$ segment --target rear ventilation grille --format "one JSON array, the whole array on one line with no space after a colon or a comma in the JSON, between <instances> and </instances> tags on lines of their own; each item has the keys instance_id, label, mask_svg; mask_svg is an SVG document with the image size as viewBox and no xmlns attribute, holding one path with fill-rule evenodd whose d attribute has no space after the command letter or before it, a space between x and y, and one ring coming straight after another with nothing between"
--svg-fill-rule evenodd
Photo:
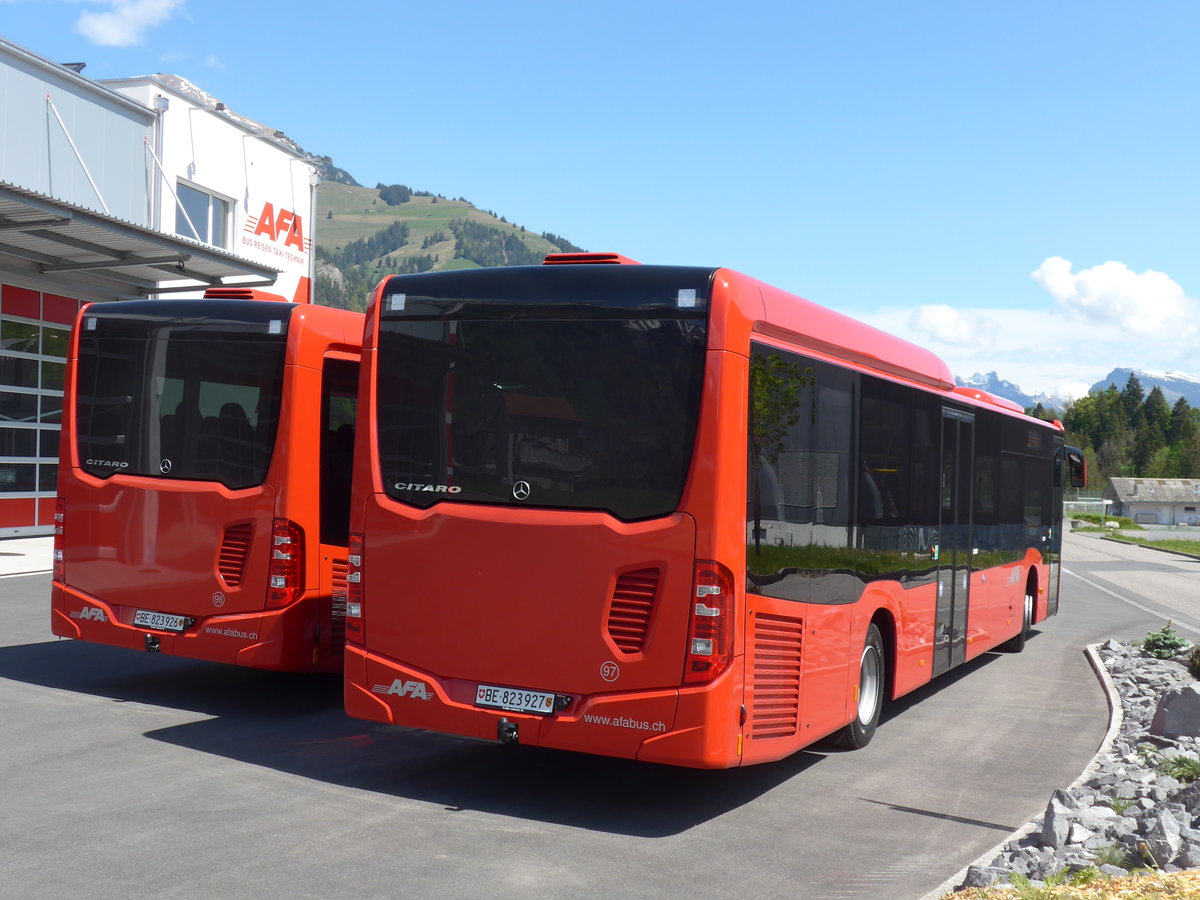
<instances>
[{"instance_id":1,"label":"rear ventilation grille","mask_svg":"<svg viewBox=\"0 0 1200 900\"><path fill-rule=\"evenodd\" d=\"M252 537L253 528L251 523L243 523L229 526L225 531L218 557L218 571L221 578L228 587L235 588L241 584Z\"/></svg>"},{"instance_id":2,"label":"rear ventilation grille","mask_svg":"<svg viewBox=\"0 0 1200 900\"><path fill-rule=\"evenodd\" d=\"M346 633L346 617L348 593L347 571L347 559L333 558L332 563L332 590L331 653L336 656L343 655Z\"/></svg>"},{"instance_id":3,"label":"rear ventilation grille","mask_svg":"<svg viewBox=\"0 0 1200 900\"><path fill-rule=\"evenodd\" d=\"M758 613L754 616L753 647L753 695L749 733L752 740L794 736L799 728L799 709L802 653L803 619Z\"/></svg>"},{"instance_id":4,"label":"rear ventilation grille","mask_svg":"<svg viewBox=\"0 0 1200 900\"><path fill-rule=\"evenodd\" d=\"M614 590L607 623L608 634L619 650L624 653L638 653L644 649L655 604L660 577L659 569L649 568L624 573L619 576Z\"/></svg>"}]
</instances>

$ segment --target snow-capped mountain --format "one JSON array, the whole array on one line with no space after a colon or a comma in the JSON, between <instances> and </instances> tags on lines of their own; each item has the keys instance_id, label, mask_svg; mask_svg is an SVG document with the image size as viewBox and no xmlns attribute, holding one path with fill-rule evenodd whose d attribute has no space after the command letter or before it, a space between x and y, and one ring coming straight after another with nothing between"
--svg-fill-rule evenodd
<instances>
[{"instance_id":1,"label":"snow-capped mountain","mask_svg":"<svg viewBox=\"0 0 1200 900\"><path fill-rule=\"evenodd\" d=\"M1161 389L1168 405L1173 405L1182 395L1192 407L1200 408L1200 377L1177 371L1162 373L1130 368L1115 368L1105 377L1091 386L1090 392L1104 391L1111 383L1119 390L1124 388L1131 374L1136 374L1144 393L1148 394L1156 385ZM1063 410L1067 399L1046 394L1031 395L1022 391L1018 385L1000 378L995 371L985 374L977 373L966 379L956 378L957 385L973 387L1015 402L1027 409L1039 403L1047 409Z\"/></svg>"},{"instance_id":2,"label":"snow-capped mountain","mask_svg":"<svg viewBox=\"0 0 1200 900\"><path fill-rule=\"evenodd\" d=\"M1062 409L1064 400L1044 394L1031 395L1022 391L1017 384L1001 379L995 371L985 374L977 373L966 379L956 377L956 383L960 386L972 387L1019 404L1025 409L1040 403L1047 409Z\"/></svg>"},{"instance_id":3,"label":"snow-capped mountain","mask_svg":"<svg viewBox=\"0 0 1200 900\"><path fill-rule=\"evenodd\" d=\"M1147 395L1156 385L1160 388L1168 404L1173 405L1181 396L1186 398L1189 405L1193 407L1200 406L1200 377L1176 371L1161 373L1129 368L1116 368L1108 376L1092 385L1091 392L1103 391L1111 384L1116 386L1118 390L1123 389L1127 383L1131 374L1135 374L1143 390Z\"/></svg>"}]
</instances>

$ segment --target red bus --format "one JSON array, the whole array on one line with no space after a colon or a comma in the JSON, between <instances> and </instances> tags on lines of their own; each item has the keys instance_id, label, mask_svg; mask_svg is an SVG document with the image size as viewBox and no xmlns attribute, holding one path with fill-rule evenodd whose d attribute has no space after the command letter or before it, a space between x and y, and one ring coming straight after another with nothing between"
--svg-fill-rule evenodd
<instances>
[{"instance_id":1,"label":"red bus","mask_svg":"<svg viewBox=\"0 0 1200 900\"><path fill-rule=\"evenodd\" d=\"M52 631L59 636L272 670L341 671L350 480L363 314L279 300L256 292L213 288L203 300L156 300L96 303L82 308L73 331L67 368L52 589Z\"/></svg>"},{"instance_id":2,"label":"red bus","mask_svg":"<svg viewBox=\"0 0 1200 900\"><path fill-rule=\"evenodd\" d=\"M1020 650L1031 627L1057 611L1063 478L1082 480L1082 455L1064 446L1061 426L1027 417L1014 404L955 386L950 371L934 354L731 270L639 265L614 255L549 256L550 265L396 276L378 285L368 310L352 505L346 668L346 711L361 718L447 733L695 767L727 767L778 759L824 737L858 748L872 739L883 704L997 646Z\"/></svg>"}]
</instances>

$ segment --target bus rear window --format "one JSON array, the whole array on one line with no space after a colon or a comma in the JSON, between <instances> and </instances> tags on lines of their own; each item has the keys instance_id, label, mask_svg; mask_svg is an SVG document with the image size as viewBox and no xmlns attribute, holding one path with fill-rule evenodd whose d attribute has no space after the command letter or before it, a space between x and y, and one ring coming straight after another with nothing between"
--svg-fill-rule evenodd
<instances>
[{"instance_id":1,"label":"bus rear window","mask_svg":"<svg viewBox=\"0 0 1200 900\"><path fill-rule=\"evenodd\" d=\"M523 297L453 302L427 295L406 295L403 313L381 317L376 395L380 468L388 496L421 508L445 501L604 511L626 521L667 515L677 507L689 469L698 415L704 365L706 329L704 309L682 315L666 304L655 314L656 295L637 302L541 306ZM693 274L685 289L707 295L707 273ZM559 291L569 291L571 279L595 273L554 274ZM621 285L626 294L646 289L635 281Z\"/></svg>"},{"instance_id":2,"label":"bus rear window","mask_svg":"<svg viewBox=\"0 0 1200 900\"><path fill-rule=\"evenodd\" d=\"M286 347L286 325L292 305L243 302L230 309L223 301L200 301L202 307L180 301L148 302L91 306L85 315L79 343L76 431L81 468L93 475L106 478L118 472L171 479L215 481L235 490L261 484L266 476L278 425Z\"/></svg>"}]
</instances>

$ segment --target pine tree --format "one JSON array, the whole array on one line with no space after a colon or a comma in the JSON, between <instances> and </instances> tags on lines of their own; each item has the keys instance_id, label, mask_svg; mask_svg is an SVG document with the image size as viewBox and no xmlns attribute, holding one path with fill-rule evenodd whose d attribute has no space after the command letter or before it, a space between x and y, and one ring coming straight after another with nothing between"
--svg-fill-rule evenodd
<instances>
[{"instance_id":1,"label":"pine tree","mask_svg":"<svg viewBox=\"0 0 1200 900\"><path fill-rule=\"evenodd\" d=\"M1125 387L1120 392L1121 409L1127 426L1132 429L1137 427L1138 415L1145 400L1145 395L1139 379L1136 374L1131 373Z\"/></svg>"},{"instance_id":2,"label":"pine tree","mask_svg":"<svg viewBox=\"0 0 1200 900\"><path fill-rule=\"evenodd\" d=\"M1167 446L1167 430L1170 424L1171 412L1160 387L1155 386L1137 413L1133 444L1133 461L1135 474L1147 477L1163 477L1155 474L1153 470L1160 470L1164 468L1165 459L1156 455Z\"/></svg>"}]
</instances>

